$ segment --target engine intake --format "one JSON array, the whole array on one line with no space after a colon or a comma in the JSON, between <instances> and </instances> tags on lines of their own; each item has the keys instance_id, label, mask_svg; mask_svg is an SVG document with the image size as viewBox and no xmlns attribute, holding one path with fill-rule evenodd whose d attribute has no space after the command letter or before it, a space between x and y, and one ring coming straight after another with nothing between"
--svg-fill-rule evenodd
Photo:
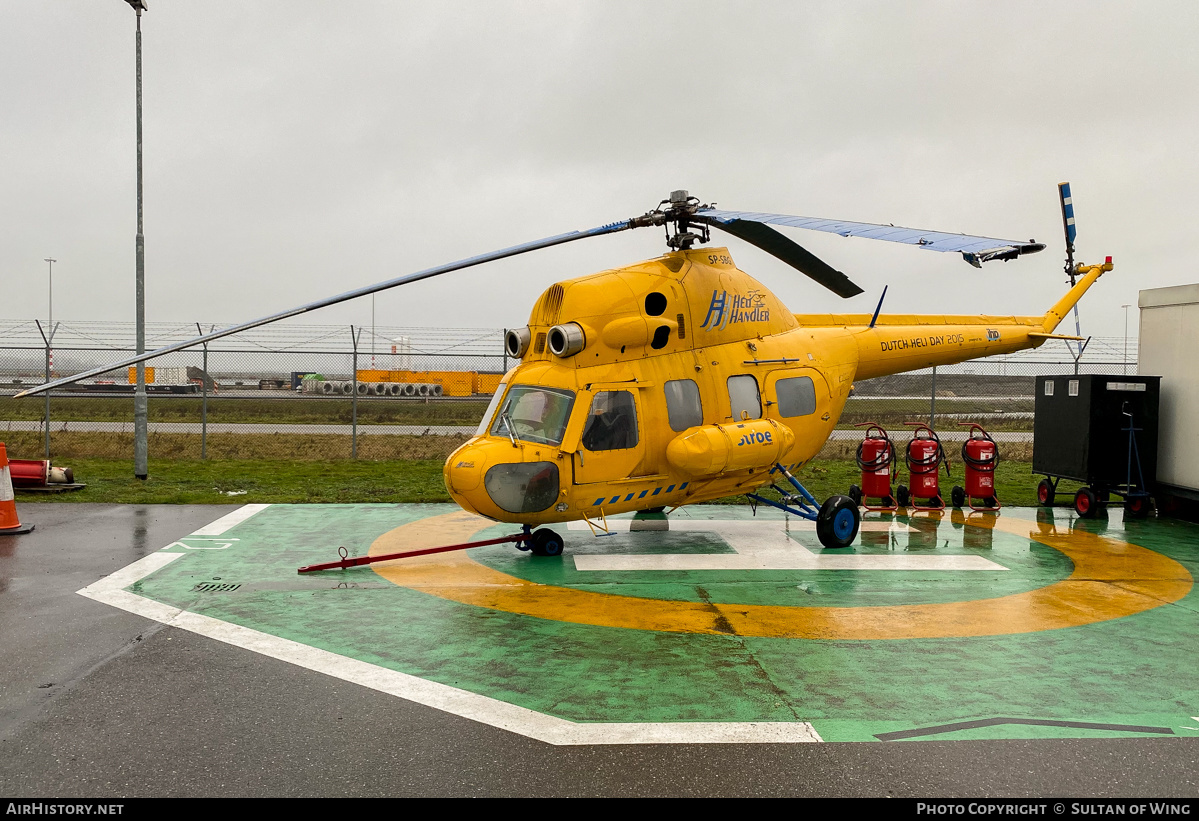
<instances>
[{"instance_id":1,"label":"engine intake","mask_svg":"<svg viewBox=\"0 0 1199 821\"><path fill-rule=\"evenodd\" d=\"M573 322L555 326L550 331L548 337L548 345L553 354L562 358L567 358L581 352L586 344L585 335L581 326Z\"/></svg>"},{"instance_id":2,"label":"engine intake","mask_svg":"<svg viewBox=\"0 0 1199 821\"><path fill-rule=\"evenodd\" d=\"M505 339L505 343L508 355L514 358L521 359L528 350L531 340L531 331L527 326L523 328L508 330Z\"/></svg>"}]
</instances>

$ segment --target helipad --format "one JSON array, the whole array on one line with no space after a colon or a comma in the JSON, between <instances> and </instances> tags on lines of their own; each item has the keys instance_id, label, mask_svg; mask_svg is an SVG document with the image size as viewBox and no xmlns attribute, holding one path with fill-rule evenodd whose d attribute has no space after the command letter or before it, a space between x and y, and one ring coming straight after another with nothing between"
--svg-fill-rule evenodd
<instances>
[{"instance_id":1,"label":"helipad","mask_svg":"<svg viewBox=\"0 0 1199 821\"><path fill-rule=\"evenodd\" d=\"M510 529L441 505L248 506L79 591L85 595L162 622L493 726L556 744L871 741L1066 737L1195 736L1199 731L1199 691L1193 671L1199 628L1193 577L1199 559L1193 526L1163 521L1077 520L1065 510L1004 509L999 515L867 514L859 540L847 550L824 550L807 523L734 507L698 507L673 513L669 531L631 531L626 520L614 520L611 535L597 537L588 529L565 529L567 552L558 558L535 557L504 545L303 576L295 568L334 559L341 545L352 555L387 553L509 533Z\"/></svg>"}]
</instances>

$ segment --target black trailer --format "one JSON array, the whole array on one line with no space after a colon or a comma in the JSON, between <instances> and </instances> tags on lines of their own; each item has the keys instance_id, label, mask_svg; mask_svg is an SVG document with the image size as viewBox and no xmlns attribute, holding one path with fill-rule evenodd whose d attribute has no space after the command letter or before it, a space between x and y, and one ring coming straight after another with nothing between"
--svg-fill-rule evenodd
<instances>
[{"instance_id":1,"label":"black trailer","mask_svg":"<svg viewBox=\"0 0 1199 821\"><path fill-rule=\"evenodd\" d=\"M1074 374L1061 376L1038 376L1036 382L1033 472L1047 476L1038 487L1038 499L1044 505L1053 505L1058 482L1064 478L1085 484L1074 497L1074 509L1083 517L1096 516L1113 494L1123 498L1127 516L1141 517L1149 514L1156 471L1160 376Z\"/></svg>"}]
</instances>

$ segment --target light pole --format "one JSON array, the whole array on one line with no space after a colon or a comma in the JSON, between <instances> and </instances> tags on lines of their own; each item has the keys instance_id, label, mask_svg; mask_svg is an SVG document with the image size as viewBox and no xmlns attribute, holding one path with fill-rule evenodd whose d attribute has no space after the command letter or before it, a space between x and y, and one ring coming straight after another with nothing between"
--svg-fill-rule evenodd
<instances>
[{"instance_id":1,"label":"light pole","mask_svg":"<svg viewBox=\"0 0 1199 821\"><path fill-rule=\"evenodd\" d=\"M51 258L44 259L49 265L48 288L48 327L50 336L48 341L52 343L54 332L52 305L52 270L53 264L58 260ZM52 372L53 357L49 342L48 344L48 366Z\"/></svg>"},{"instance_id":2,"label":"light pole","mask_svg":"<svg viewBox=\"0 0 1199 821\"><path fill-rule=\"evenodd\" d=\"M372 317L371 351L371 366L372 370L376 369L375 344L375 328L375 294L372 293L371 309Z\"/></svg>"},{"instance_id":3,"label":"light pole","mask_svg":"<svg viewBox=\"0 0 1199 821\"><path fill-rule=\"evenodd\" d=\"M53 370L53 363L52 344L54 332L52 305L52 266L57 260L50 258L44 258L49 265L48 290L48 321L47 330L49 335L46 340L46 381L50 382ZM44 452L45 458L50 459L50 393L47 391L45 401L45 433Z\"/></svg>"},{"instance_id":4,"label":"light pole","mask_svg":"<svg viewBox=\"0 0 1199 821\"><path fill-rule=\"evenodd\" d=\"M1123 304L1122 307L1124 310L1124 342L1123 365L1123 373L1127 375L1128 356L1128 310L1131 304Z\"/></svg>"},{"instance_id":5,"label":"light pole","mask_svg":"<svg viewBox=\"0 0 1199 821\"><path fill-rule=\"evenodd\" d=\"M135 300L136 304L136 351L138 355L145 353L144 269L143 193L142 87L141 15L147 8L145 0L126 0L136 13L136 133L137 155L136 188L137 210L137 231L135 240L136 268ZM145 382L145 362L138 362L136 366L136 385L134 399L134 472L136 478L144 480L148 478L148 446L147 442L148 426L148 407Z\"/></svg>"}]
</instances>

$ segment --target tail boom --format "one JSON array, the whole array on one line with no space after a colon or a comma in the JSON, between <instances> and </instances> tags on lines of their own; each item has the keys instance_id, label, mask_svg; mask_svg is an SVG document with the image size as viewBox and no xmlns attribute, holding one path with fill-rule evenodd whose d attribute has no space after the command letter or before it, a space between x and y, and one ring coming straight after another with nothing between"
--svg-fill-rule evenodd
<instances>
[{"instance_id":1,"label":"tail boom","mask_svg":"<svg viewBox=\"0 0 1199 821\"><path fill-rule=\"evenodd\" d=\"M1060 322L1098 278L1113 267L1110 258L1103 265L1077 266L1076 273L1084 277L1042 316L898 315L880 316L875 320L868 314L842 315L795 315L799 324L815 337L851 335L856 344L858 361L855 378L865 379L956 363L1038 347L1051 338L1078 338L1053 333Z\"/></svg>"}]
</instances>

